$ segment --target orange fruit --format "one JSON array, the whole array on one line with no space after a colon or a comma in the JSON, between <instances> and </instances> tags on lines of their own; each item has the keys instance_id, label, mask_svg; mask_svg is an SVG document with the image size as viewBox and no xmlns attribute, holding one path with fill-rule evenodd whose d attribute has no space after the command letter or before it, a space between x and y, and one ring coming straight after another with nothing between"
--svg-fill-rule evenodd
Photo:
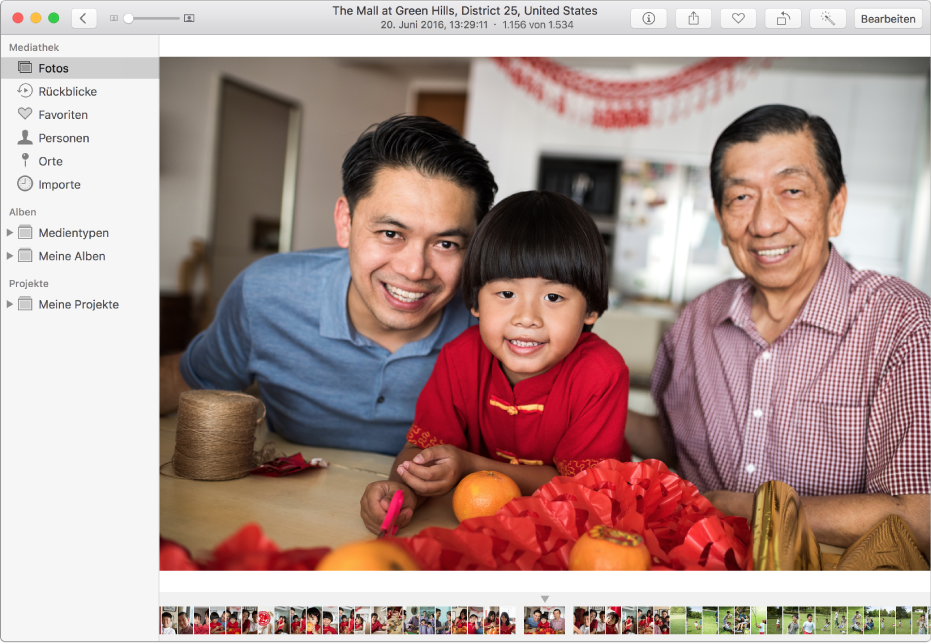
<instances>
[{"instance_id":1,"label":"orange fruit","mask_svg":"<svg viewBox=\"0 0 931 644\"><path fill-rule=\"evenodd\" d=\"M315 570L320 571L415 571L419 568L409 554L402 548L390 542L378 539L348 543L333 550L323 557Z\"/></svg>"},{"instance_id":2,"label":"orange fruit","mask_svg":"<svg viewBox=\"0 0 931 644\"><path fill-rule=\"evenodd\" d=\"M464 477L457 486L453 494L452 504L455 515L460 522L470 518L493 515L505 505L513 499L521 496L520 489L513 479L503 474L492 471L478 471Z\"/></svg>"},{"instance_id":3,"label":"orange fruit","mask_svg":"<svg viewBox=\"0 0 931 644\"><path fill-rule=\"evenodd\" d=\"M599 524L580 537L570 552L569 561L569 570L626 571L650 570L652 557L642 537L633 533L628 533Z\"/></svg>"}]
</instances>

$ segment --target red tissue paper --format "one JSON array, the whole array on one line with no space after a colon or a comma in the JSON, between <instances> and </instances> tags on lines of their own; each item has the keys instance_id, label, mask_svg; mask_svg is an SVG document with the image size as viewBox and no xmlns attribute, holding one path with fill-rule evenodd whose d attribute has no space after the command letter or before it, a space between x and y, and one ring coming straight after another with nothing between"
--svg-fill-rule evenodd
<instances>
[{"instance_id":1,"label":"red tissue paper","mask_svg":"<svg viewBox=\"0 0 931 644\"><path fill-rule=\"evenodd\" d=\"M202 560L194 560L188 550L173 541L162 538L160 546L160 570L315 570L318 563L330 550L329 548L279 550L278 545L265 536L259 524L252 523L244 526Z\"/></svg>"},{"instance_id":2,"label":"red tissue paper","mask_svg":"<svg viewBox=\"0 0 931 644\"><path fill-rule=\"evenodd\" d=\"M493 516L465 520L456 529L428 528L413 537L394 539L413 556L423 570L567 570L570 551L580 535L600 524L641 535L653 557L652 570L752 570L750 529L745 518L727 517L713 507L694 485L670 472L662 462L651 460L636 463L607 460L572 477L557 477L530 496L513 500Z\"/></svg>"},{"instance_id":3,"label":"red tissue paper","mask_svg":"<svg viewBox=\"0 0 931 644\"><path fill-rule=\"evenodd\" d=\"M252 470L251 474L273 477L279 477L295 473L310 468L328 468L328 463L322 459L318 458L314 458L306 462L301 453L297 453L289 457L282 457L271 460Z\"/></svg>"},{"instance_id":4,"label":"red tissue paper","mask_svg":"<svg viewBox=\"0 0 931 644\"><path fill-rule=\"evenodd\" d=\"M389 539L407 550L423 570L567 570L570 551L580 535L600 524L641 535L653 556L652 570L752 570L751 534L747 519L727 516L715 509L694 485L670 472L662 462L651 460L635 463L607 460L572 477L557 477L530 496L512 500L494 516L468 519L454 529L428 528L411 537ZM186 549L173 541L161 540L161 570L313 570L330 548L279 550L256 523L244 526L203 560L194 560Z\"/></svg>"}]
</instances>

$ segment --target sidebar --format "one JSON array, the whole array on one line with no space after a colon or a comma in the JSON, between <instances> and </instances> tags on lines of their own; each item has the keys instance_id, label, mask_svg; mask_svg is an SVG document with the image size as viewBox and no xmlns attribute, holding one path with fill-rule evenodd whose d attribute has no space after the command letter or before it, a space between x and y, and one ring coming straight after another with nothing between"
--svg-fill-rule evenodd
<instances>
[{"instance_id":1,"label":"sidebar","mask_svg":"<svg viewBox=\"0 0 931 644\"><path fill-rule=\"evenodd\" d=\"M19 528L3 531L4 564L24 569L5 571L20 585L15 596L4 597L5 609L29 611L16 602L42 595L49 606L72 603L83 595L75 576L49 585L57 569L68 569L75 558L112 563L102 566L114 587L138 586L138 567L111 564L151 555L152 604L156 604L157 553L150 540L157 532L157 467L147 455L157 453L159 165L159 64L157 36L126 37L83 35L3 37L0 61L0 241L0 303L2 351L0 425L2 429L2 524ZM151 521L137 521L138 513L119 514L139 503L150 507ZM22 639L15 628L4 628L4 639ZM106 496L89 495L88 490L108 490Z\"/></svg>"}]
</instances>

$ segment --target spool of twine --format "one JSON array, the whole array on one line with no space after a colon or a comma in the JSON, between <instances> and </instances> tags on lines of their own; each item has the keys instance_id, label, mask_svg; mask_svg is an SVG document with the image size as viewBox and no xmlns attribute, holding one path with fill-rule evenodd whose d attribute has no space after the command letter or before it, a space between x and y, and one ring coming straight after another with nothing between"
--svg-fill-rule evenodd
<instances>
[{"instance_id":1,"label":"spool of twine","mask_svg":"<svg viewBox=\"0 0 931 644\"><path fill-rule=\"evenodd\" d=\"M182 393L179 401L176 444L172 462L175 473L180 477L199 480L221 481L245 477L254 467L253 452L256 428L264 419L264 405L260 418L257 410L262 403L254 397L244 393L212 390L195 390Z\"/></svg>"}]
</instances>

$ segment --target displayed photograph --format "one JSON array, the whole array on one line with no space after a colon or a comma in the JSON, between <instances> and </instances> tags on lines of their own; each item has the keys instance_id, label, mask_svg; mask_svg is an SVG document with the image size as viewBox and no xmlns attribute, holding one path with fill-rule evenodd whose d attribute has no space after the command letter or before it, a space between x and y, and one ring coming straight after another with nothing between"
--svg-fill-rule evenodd
<instances>
[{"instance_id":1,"label":"displayed photograph","mask_svg":"<svg viewBox=\"0 0 931 644\"><path fill-rule=\"evenodd\" d=\"M749 606L737 606L734 610L734 634L748 634L752 632L751 627L751 614Z\"/></svg>"},{"instance_id":2,"label":"displayed photograph","mask_svg":"<svg viewBox=\"0 0 931 644\"><path fill-rule=\"evenodd\" d=\"M212 635L221 635L225 634L228 618L225 606L210 606L209 620L209 628L208 633Z\"/></svg>"},{"instance_id":3,"label":"displayed photograph","mask_svg":"<svg viewBox=\"0 0 931 644\"><path fill-rule=\"evenodd\" d=\"M767 609L767 617L766 634L775 635L780 635L785 634L783 620L784 606L769 606Z\"/></svg>"},{"instance_id":4,"label":"displayed photograph","mask_svg":"<svg viewBox=\"0 0 931 644\"><path fill-rule=\"evenodd\" d=\"M706 635L709 634L715 635L719 633L718 618L718 607L712 607L704 606L702 609L701 633Z\"/></svg>"},{"instance_id":5,"label":"displayed photograph","mask_svg":"<svg viewBox=\"0 0 931 644\"><path fill-rule=\"evenodd\" d=\"M226 606L226 622L225 633L228 635L241 635L242 631L241 614L242 610L242 606Z\"/></svg>"},{"instance_id":6,"label":"displayed photograph","mask_svg":"<svg viewBox=\"0 0 931 644\"><path fill-rule=\"evenodd\" d=\"M340 607L336 606L322 606L321 621L321 630L323 635L337 635L340 622Z\"/></svg>"},{"instance_id":7,"label":"displayed photograph","mask_svg":"<svg viewBox=\"0 0 931 644\"><path fill-rule=\"evenodd\" d=\"M719 634L724 635L731 635L735 634L735 608L731 606L718 607L719 627Z\"/></svg>"},{"instance_id":8,"label":"displayed photograph","mask_svg":"<svg viewBox=\"0 0 931 644\"><path fill-rule=\"evenodd\" d=\"M436 609L432 606L420 606L419 630L421 635L434 635L436 631Z\"/></svg>"},{"instance_id":9,"label":"displayed photograph","mask_svg":"<svg viewBox=\"0 0 931 644\"><path fill-rule=\"evenodd\" d=\"M913 606L911 614L911 634L924 635L928 635L930 631L929 630L929 613L928 606Z\"/></svg>"},{"instance_id":10,"label":"displayed photograph","mask_svg":"<svg viewBox=\"0 0 931 644\"><path fill-rule=\"evenodd\" d=\"M391 606L387 608L387 621L385 627L388 634L393 635L399 635L404 633L405 629L405 619L406 611L400 606Z\"/></svg>"},{"instance_id":11,"label":"displayed photograph","mask_svg":"<svg viewBox=\"0 0 931 644\"><path fill-rule=\"evenodd\" d=\"M670 623L671 621L670 606L655 606L653 609L653 634L662 635L666 635L670 634Z\"/></svg>"},{"instance_id":12,"label":"displayed photograph","mask_svg":"<svg viewBox=\"0 0 931 644\"><path fill-rule=\"evenodd\" d=\"M897 606L896 609L895 623L896 635L911 634L911 622L912 606Z\"/></svg>"},{"instance_id":13,"label":"displayed photograph","mask_svg":"<svg viewBox=\"0 0 931 644\"><path fill-rule=\"evenodd\" d=\"M460 606L453 609L453 613L455 617L452 627L452 634L461 635L468 634L469 617L468 612L468 607L464 607Z\"/></svg>"},{"instance_id":14,"label":"displayed photograph","mask_svg":"<svg viewBox=\"0 0 931 644\"><path fill-rule=\"evenodd\" d=\"M621 616L622 620L621 635L636 635L638 632L638 607L634 606L622 606ZM696 621L701 618L700 617L696 619ZM700 607L699 609L699 616L700 614Z\"/></svg>"},{"instance_id":15,"label":"displayed photograph","mask_svg":"<svg viewBox=\"0 0 931 644\"><path fill-rule=\"evenodd\" d=\"M831 634L846 634L848 629L847 620L847 606L831 606Z\"/></svg>"},{"instance_id":16,"label":"displayed photograph","mask_svg":"<svg viewBox=\"0 0 931 644\"><path fill-rule=\"evenodd\" d=\"M352 635L354 632L354 614L353 607L349 606L339 606L338 620L337 618L339 634L344 635Z\"/></svg>"},{"instance_id":17,"label":"displayed photograph","mask_svg":"<svg viewBox=\"0 0 931 644\"><path fill-rule=\"evenodd\" d=\"M831 606L815 606L813 620L815 624L815 633L826 635L832 633L832 624L833 614Z\"/></svg>"},{"instance_id":18,"label":"displayed photograph","mask_svg":"<svg viewBox=\"0 0 931 644\"><path fill-rule=\"evenodd\" d=\"M799 635L801 628L801 624L799 620L799 608L796 606L791 606L787 607L783 607L783 615L782 626L784 634L793 635Z\"/></svg>"},{"instance_id":19,"label":"displayed photograph","mask_svg":"<svg viewBox=\"0 0 931 644\"><path fill-rule=\"evenodd\" d=\"M855 607L847 607L848 619L848 634L864 634L864 623L865 619L863 606L859 606Z\"/></svg>"},{"instance_id":20,"label":"displayed photograph","mask_svg":"<svg viewBox=\"0 0 931 644\"><path fill-rule=\"evenodd\" d=\"M622 613L622 606L609 606L606 608L605 625L605 635L617 635L621 634L622 625L622 621L621 617Z\"/></svg>"},{"instance_id":21,"label":"displayed photograph","mask_svg":"<svg viewBox=\"0 0 931 644\"><path fill-rule=\"evenodd\" d=\"M686 634L687 611L687 607L683 606L674 606L670 608L670 619L669 630L671 635L682 635Z\"/></svg>"},{"instance_id":22,"label":"displayed photograph","mask_svg":"<svg viewBox=\"0 0 931 644\"><path fill-rule=\"evenodd\" d=\"M712 57L243 57L166 57L159 63L159 463L160 527L165 566L190 570L569 570L775 570L870 569L881 557L841 556L861 536L909 569L927 568L928 544L890 537L909 527L917 535L927 533L928 504L873 525L861 504L912 503L931 488L886 451L891 443L926 465L931 405L925 356L909 344L912 330L924 328L931 277L927 215L929 58ZM755 493L771 499L821 495L839 510L830 522L797 522L793 503L751 517ZM542 300L574 303L570 316L529 330L502 312ZM661 483L671 495L693 500L652 521L659 498L627 503L625 491ZM754 561L751 536L802 526L778 551ZM758 356L768 364L774 399L750 409ZM818 438L836 432L838 408L863 430L820 445ZM482 516L505 547L493 548L464 521ZM837 331L838 347L799 332L797 322ZM614 503L624 512L574 524L581 511ZM764 206L775 208L765 236L749 224ZM579 535L550 548L543 526ZM353 615L333 613L330 628L355 632ZM734 477L734 445L767 445L746 455ZM293 498L315 498L314 513L293 513ZM656 620L645 606L635 631L652 630ZM798 294L777 313L770 305L786 292ZM588 628L607 632L600 607ZM218 413L236 422L210 425L203 416ZM437 474L450 461L462 464L452 477ZM780 346L810 360L781 360ZM576 493L561 494L564 477L573 477ZM877 136L879 122L896 124L888 135ZM603 380L592 376L594 362L606 366ZM705 632L722 623L702 616ZM583 414L597 423L567 423ZM483 608L473 630L485 630ZM402 508L388 519L395 497Z\"/></svg>"},{"instance_id":23,"label":"displayed photograph","mask_svg":"<svg viewBox=\"0 0 931 644\"><path fill-rule=\"evenodd\" d=\"M178 623L177 619L178 613L178 606L169 606L167 607L161 607L159 635L174 635L178 633Z\"/></svg>"},{"instance_id":24,"label":"displayed photograph","mask_svg":"<svg viewBox=\"0 0 931 644\"><path fill-rule=\"evenodd\" d=\"M565 621L563 617L565 610L565 606L526 606L524 609L524 626L523 630L524 634L548 635L561 634L565 634ZM556 625L561 625L564 629L558 632L554 627L557 613L561 622L556 622Z\"/></svg>"},{"instance_id":25,"label":"displayed photograph","mask_svg":"<svg viewBox=\"0 0 931 644\"><path fill-rule=\"evenodd\" d=\"M181 634L185 635L194 634L194 627L193 620L194 606L176 606L176 617L175 626L176 634Z\"/></svg>"},{"instance_id":26,"label":"displayed photograph","mask_svg":"<svg viewBox=\"0 0 931 644\"><path fill-rule=\"evenodd\" d=\"M508 606L499 606L496 618L497 632L485 633L489 634L508 635L515 635L520 629L519 616L520 614L517 606L512 605ZM553 618L550 623L555 631L566 633L566 619L561 609L557 608L553 610Z\"/></svg>"},{"instance_id":27,"label":"displayed photograph","mask_svg":"<svg viewBox=\"0 0 931 644\"><path fill-rule=\"evenodd\" d=\"M372 606L356 606L352 608L353 616L353 634L358 635L372 635Z\"/></svg>"},{"instance_id":28,"label":"displayed photograph","mask_svg":"<svg viewBox=\"0 0 931 644\"><path fill-rule=\"evenodd\" d=\"M750 632L755 635L763 635L767 634L767 606L752 606L750 610Z\"/></svg>"},{"instance_id":29,"label":"displayed photograph","mask_svg":"<svg viewBox=\"0 0 931 644\"><path fill-rule=\"evenodd\" d=\"M312 635L321 635L323 631L322 621L323 611L322 607L316 606L306 608L306 627L304 633Z\"/></svg>"},{"instance_id":30,"label":"displayed photograph","mask_svg":"<svg viewBox=\"0 0 931 644\"><path fill-rule=\"evenodd\" d=\"M266 605L265 606L249 607L244 607L244 612L249 610L249 624L247 628L244 620L243 633L249 635L271 635L276 633L275 607Z\"/></svg>"},{"instance_id":31,"label":"displayed photograph","mask_svg":"<svg viewBox=\"0 0 931 644\"><path fill-rule=\"evenodd\" d=\"M210 610L208 606L200 605L202 606L194 606L191 618L193 634L202 635L209 634L210 626Z\"/></svg>"},{"instance_id":32,"label":"displayed photograph","mask_svg":"<svg viewBox=\"0 0 931 644\"><path fill-rule=\"evenodd\" d=\"M435 623L434 627L436 635L448 635L452 634L452 628L455 620L454 611L454 607L448 606L437 606L434 611L435 619Z\"/></svg>"},{"instance_id":33,"label":"displayed photograph","mask_svg":"<svg viewBox=\"0 0 931 644\"><path fill-rule=\"evenodd\" d=\"M389 611L387 606L374 606L372 612L370 629L372 634L387 634L387 626L389 615Z\"/></svg>"},{"instance_id":34,"label":"displayed photograph","mask_svg":"<svg viewBox=\"0 0 931 644\"><path fill-rule=\"evenodd\" d=\"M687 627L686 634L689 635L703 634L703 607L699 606L687 606Z\"/></svg>"}]
</instances>

